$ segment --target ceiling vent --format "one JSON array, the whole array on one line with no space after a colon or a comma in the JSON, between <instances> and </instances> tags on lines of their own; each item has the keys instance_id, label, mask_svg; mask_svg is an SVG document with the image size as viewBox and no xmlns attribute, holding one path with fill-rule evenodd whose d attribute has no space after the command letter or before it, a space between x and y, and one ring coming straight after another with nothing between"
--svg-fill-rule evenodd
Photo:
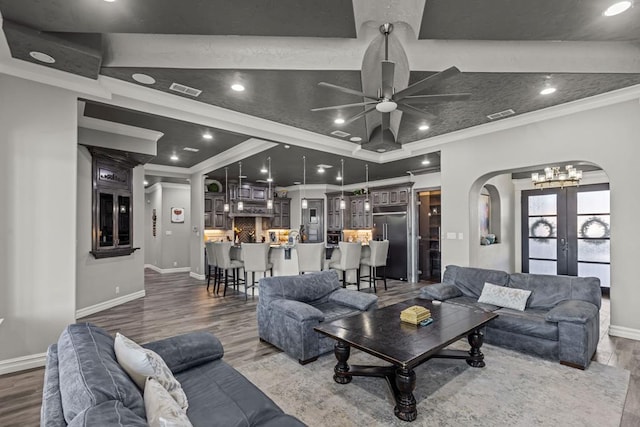
<instances>
[{"instance_id":1,"label":"ceiling vent","mask_svg":"<svg viewBox=\"0 0 640 427\"><path fill-rule=\"evenodd\" d=\"M338 130L334 130L336 131L331 132L332 135L340 137L346 137L350 135L351 134Z\"/></svg>"},{"instance_id":2,"label":"ceiling vent","mask_svg":"<svg viewBox=\"0 0 640 427\"><path fill-rule=\"evenodd\" d=\"M195 97L198 97L202 92L203 91L193 88L180 84L174 82L174 83L171 84L170 89L171 90L184 94Z\"/></svg>"},{"instance_id":3,"label":"ceiling vent","mask_svg":"<svg viewBox=\"0 0 640 427\"><path fill-rule=\"evenodd\" d=\"M184 147L183 151L195 152L199 152L199 149L190 147Z\"/></svg>"},{"instance_id":4,"label":"ceiling vent","mask_svg":"<svg viewBox=\"0 0 640 427\"><path fill-rule=\"evenodd\" d=\"M510 109L506 110L488 115L487 116L490 120L494 120L510 116L515 114L514 110Z\"/></svg>"}]
</instances>

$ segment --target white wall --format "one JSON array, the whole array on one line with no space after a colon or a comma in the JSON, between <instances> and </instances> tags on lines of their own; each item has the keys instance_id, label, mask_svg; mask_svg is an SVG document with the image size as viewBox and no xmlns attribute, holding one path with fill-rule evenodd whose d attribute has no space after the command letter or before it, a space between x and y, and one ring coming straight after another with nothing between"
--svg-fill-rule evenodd
<instances>
[{"instance_id":1,"label":"white wall","mask_svg":"<svg viewBox=\"0 0 640 427\"><path fill-rule=\"evenodd\" d=\"M164 213L162 209L162 187L159 183L153 185L145 190L146 205L145 206L145 245L144 249L145 259L145 265L152 265L160 268L162 235L163 231L162 224L162 217ZM152 219L154 208L156 217L156 233L154 237L153 233L153 221Z\"/></svg>"},{"instance_id":2,"label":"white wall","mask_svg":"<svg viewBox=\"0 0 640 427\"><path fill-rule=\"evenodd\" d=\"M75 95L68 91L0 74L0 227L0 317L5 319L0 328L0 374L19 369L24 369L42 364L42 355L49 344L54 343L65 326L75 320L75 284L76 208L77 108Z\"/></svg>"},{"instance_id":3,"label":"white wall","mask_svg":"<svg viewBox=\"0 0 640 427\"><path fill-rule=\"evenodd\" d=\"M160 265L156 265L162 269L185 268L190 267L190 250L189 250L191 231L191 201L190 186L181 184L162 183L162 221L161 254ZM173 207L185 208L185 219L184 223L172 223L170 214ZM150 224L150 216L146 222Z\"/></svg>"},{"instance_id":4,"label":"white wall","mask_svg":"<svg viewBox=\"0 0 640 427\"><path fill-rule=\"evenodd\" d=\"M92 246L92 158L86 147L78 146L77 157L78 188L77 193L77 235L76 258L77 284L76 288L77 310L83 310L128 295L137 295L144 291L144 249L138 250L130 255L110 258L96 259L90 253ZM133 247L143 248L145 239L144 233L145 219L144 171L142 165L133 169L132 184L133 201L132 205L133 225Z\"/></svg>"},{"instance_id":5,"label":"white wall","mask_svg":"<svg viewBox=\"0 0 640 427\"><path fill-rule=\"evenodd\" d=\"M515 206L514 185L511 177L511 173L507 173L492 178L481 185L489 184L495 187L499 194L500 201L499 206L500 212L492 212L492 218L494 213L499 214L500 220L500 230L494 230L498 238L498 243L491 245L484 246L480 245L479 231L474 244L474 233L471 234L470 241L470 245L478 244L477 253L477 260L471 263L476 266L484 268L495 269L511 272L515 272L515 252L519 252L519 247L515 247L515 234L518 234L518 229L515 228ZM472 198L470 194L470 207L478 206L478 199L477 195ZM478 224L475 231L479 227L477 214L475 224ZM473 221L473 216L470 216L470 220ZM476 199L474 204L471 199ZM496 208L492 204L492 209Z\"/></svg>"},{"instance_id":6,"label":"white wall","mask_svg":"<svg viewBox=\"0 0 640 427\"><path fill-rule=\"evenodd\" d=\"M473 212L477 212L476 203L471 210L469 194L476 194L487 178L518 168L566 162L587 161L601 166L610 178L612 227L611 232L611 324L610 333L640 339L640 316L636 315L640 298L637 274L637 255L640 251L640 241L637 237L637 220L640 204L635 176L636 161L640 156L640 106L637 99L606 106L462 140L443 146L441 151L442 175L443 232L463 233L463 240L443 240L442 250L443 264L473 265L478 259L479 246L475 244L477 236L469 231ZM470 244L470 235L474 244Z\"/></svg>"}]
</instances>

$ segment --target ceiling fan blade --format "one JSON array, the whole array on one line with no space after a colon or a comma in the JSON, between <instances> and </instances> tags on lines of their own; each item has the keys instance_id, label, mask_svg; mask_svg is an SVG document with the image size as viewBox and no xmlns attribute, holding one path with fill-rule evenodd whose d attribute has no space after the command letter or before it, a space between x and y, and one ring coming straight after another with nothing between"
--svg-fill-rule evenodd
<instances>
[{"instance_id":1,"label":"ceiling fan blade","mask_svg":"<svg viewBox=\"0 0 640 427\"><path fill-rule=\"evenodd\" d=\"M402 99L402 102L409 104L423 103L427 103L445 101L458 101L467 100L471 97L471 93L458 93L454 94L440 94L424 95L408 96Z\"/></svg>"},{"instance_id":2,"label":"ceiling fan blade","mask_svg":"<svg viewBox=\"0 0 640 427\"><path fill-rule=\"evenodd\" d=\"M389 99L393 96L394 77L395 63L390 61L382 61L382 84L381 88L383 97Z\"/></svg>"},{"instance_id":3,"label":"ceiling fan blade","mask_svg":"<svg viewBox=\"0 0 640 427\"><path fill-rule=\"evenodd\" d=\"M396 101L401 100L406 97L422 91L427 89L431 86L437 85L443 81L460 73L460 71L457 67L453 66L443 71L438 73L437 73L417 82L410 86L395 94L394 100Z\"/></svg>"},{"instance_id":4,"label":"ceiling fan blade","mask_svg":"<svg viewBox=\"0 0 640 427\"><path fill-rule=\"evenodd\" d=\"M359 91L358 91L340 86L329 83L323 82L319 82L318 85L320 86L329 88L340 92L354 95L367 98L374 100L377 100L377 97L373 97L365 94Z\"/></svg>"},{"instance_id":5,"label":"ceiling fan blade","mask_svg":"<svg viewBox=\"0 0 640 427\"><path fill-rule=\"evenodd\" d=\"M397 108L402 111L419 117L426 118L431 121L436 119L438 117L433 114L404 103L398 103Z\"/></svg>"},{"instance_id":6,"label":"ceiling fan blade","mask_svg":"<svg viewBox=\"0 0 640 427\"><path fill-rule=\"evenodd\" d=\"M375 107L370 107L349 118L345 120L344 124L342 125L347 125L362 117L363 117L370 112L375 110Z\"/></svg>"},{"instance_id":7,"label":"ceiling fan blade","mask_svg":"<svg viewBox=\"0 0 640 427\"><path fill-rule=\"evenodd\" d=\"M359 106L360 107L365 106L371 104L377 104L377 101L367 101L367 102L348 104L332 106L322 107L311 109L311 111L317 111L332 110L346 108L355 107Z\"/></svg>"}]
</instances>

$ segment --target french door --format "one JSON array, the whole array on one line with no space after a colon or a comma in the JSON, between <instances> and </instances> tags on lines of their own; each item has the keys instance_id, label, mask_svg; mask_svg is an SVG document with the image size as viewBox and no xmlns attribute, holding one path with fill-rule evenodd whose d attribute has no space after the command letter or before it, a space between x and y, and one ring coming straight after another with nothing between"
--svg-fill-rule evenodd
<instances>
[{"instance_id":1,"label":"french door","mask_svg":"<svg viewBox=\"0 0 640 427\"><path fill-rule=\"evenodd\" d=\"M526 273L581 276L594 276L600 278L601 286L605 288L610 287L610 212L608 183L575 187L522 191L522 271Z\"/></svg>"}]
</instances>

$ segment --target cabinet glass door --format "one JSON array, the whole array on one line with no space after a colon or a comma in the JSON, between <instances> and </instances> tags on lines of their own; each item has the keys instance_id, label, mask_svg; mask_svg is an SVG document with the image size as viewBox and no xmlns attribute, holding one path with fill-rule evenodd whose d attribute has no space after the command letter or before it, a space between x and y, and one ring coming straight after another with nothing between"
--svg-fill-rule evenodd
<instances>
[{"instance_id":1,"label":"cabinet glass door","mask_svg":"<svg viewBox=\"0 0 640 427\"><path fill-rule=\"evenodd\" d=\"M130 197L126 196L118 196L118 236L117 245L120 246L130 245L131 243L130 230L131 222L131 218L130 209L131 211Z\"/></svg>"},{"instance_id":2,"label":"cabinet glass door","mask_svg":"<svg viewBox=\"0 0 640 427\"><path fill-rule=\"evenodd\" d=\"M99 247L107 247L114 246L114 195L110 193L105 193L101 192L99 195Z\"/></svg>"}]
</instances>

